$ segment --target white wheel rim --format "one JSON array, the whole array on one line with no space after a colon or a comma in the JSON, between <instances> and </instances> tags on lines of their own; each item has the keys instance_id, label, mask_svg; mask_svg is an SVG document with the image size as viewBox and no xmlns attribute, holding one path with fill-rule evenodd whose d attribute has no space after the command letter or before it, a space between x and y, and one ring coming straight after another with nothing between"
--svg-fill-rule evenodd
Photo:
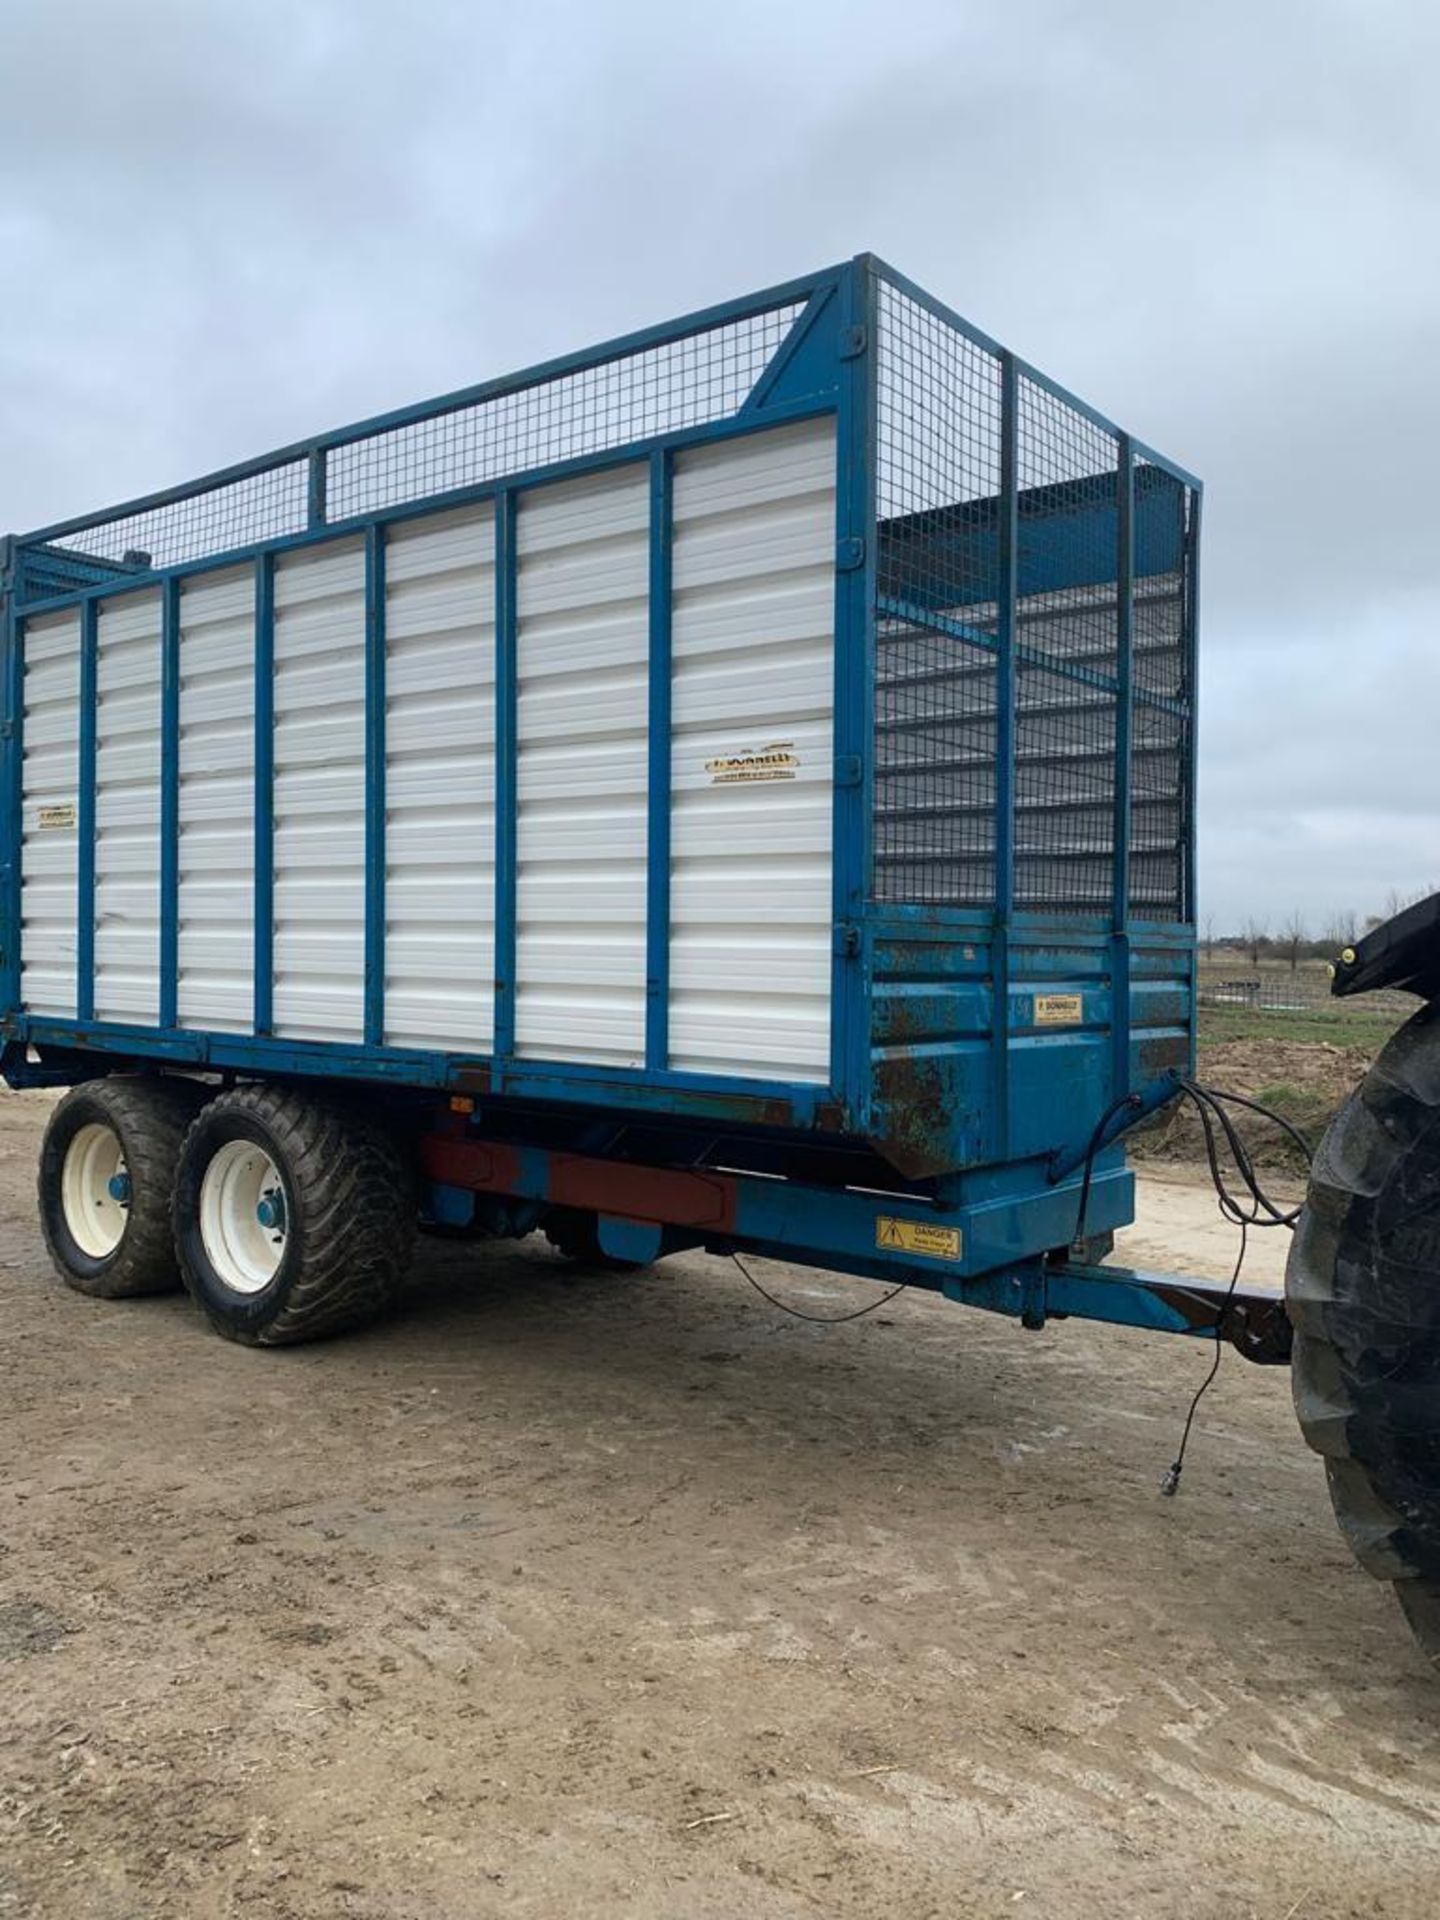
<instances>
[{"instance_id":1,"label":"white wheel rim","mask_svg":"<svg viewBox=\"0 0 1440 1920\"><path fill-rule=\"evenodd\" d=\"M277 1166L261 1146L251 1140L237 1139L225 1143L213 1155L202 1176L199 1200L200 1230L204 1250L218 1278L235 1293L257 1295L274 1279L284 1255L287 1230L287 1195Z\"/></svg>"},{"instance_id":2,"label":"white wheel rim","mask_svg":"<svg viewBox=\"0 0 1440 1920\"><path fill-rule=\"evenodd\" d=\"M104 1259L114 1252L125 1234L129 1209L129 1177L119 1136L103 1123L89 1123L78 1129L66 1148L61 1175L61 1206L66 1227L81 1252L92 1259Z\"/></svg>"}]
</instances>

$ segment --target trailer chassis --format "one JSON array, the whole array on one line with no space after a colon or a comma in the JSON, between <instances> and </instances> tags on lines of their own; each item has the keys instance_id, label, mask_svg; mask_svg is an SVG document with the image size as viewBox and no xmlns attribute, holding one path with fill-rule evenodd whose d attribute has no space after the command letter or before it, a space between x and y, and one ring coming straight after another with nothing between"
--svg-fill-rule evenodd
<instances>
[{"instance_id":1,"label":"trailer chassis","mask_svg":"<svg viewBox=\"0 0 1440 1920\"><path fill-rule=\"evenodd\" d=\"M1070 1244L1080 1205L1081 1179L1076 1172L1048 1187L958 1199L825 1186L718 1167L661 1166L485 1138L462 1098L419 1140L426 1216L436 1225L498 1238L524 1234L554 1208L595 1216L600 1250L610 1258L644 1265L683 1249L771 1258L939 1292L953 1302L1007 1315L1033 1331L1071 1317L1229 1343L1253 1363L1288 1364L1292 1334L1281 1295L1186 1276L1089 1262ZM1105 1233L1133 1218L1133 1177L1110 1149L1093 1171L1085 1223L1087 1233ZM1049 1254L1017 1258L1014 1248L1035 1245L1037 1237L1053 1243Z\"/></svg>"},{"instance_id":2,"label":"trailer chassis","mask_svg":"<svg viewBox=\"0 0 1440 1920\"><path fill-rule=\"evenodd\" d=\"M1095 1262L1094 1245L1134 1218L1134 1184L1119 1136L1163 1100L1158 1091L1115 1118L1096 1140L1066 1149L1034 1167L987 1168L905 1188L829 1181L723 1164L715 1135L679 1127L667 1138L665 1160L626 1156L626 1131L609 1121L567 1115L546 1139L498 1134L481 1098L378 1086L371 1090L415 1147L420 1219L432 1228L482 1239L523 1237L559 1211L593 1220L598 1248L608 1259L642 1265L686 1249L773 1259L941 1293L948 1301L1010 1316L1032 1331L1071 1318L1227 1342L1257 1364L1286 1364L1292 1333L1280 1295L1179 1274ZM154 1073L155 1061L14 1042L0 1049L0 1076L13 1087L63 1087L113 1071ZM177 1080L216 1065L179 1060ZM1092 1169L1081 1228L1082 1165L1088 1158ZM317 1090L313 1077L296 1080L297 1091ZM231 1083L236 1073L222 1068L215 1079Z\"/></svg>"}]
</instances>

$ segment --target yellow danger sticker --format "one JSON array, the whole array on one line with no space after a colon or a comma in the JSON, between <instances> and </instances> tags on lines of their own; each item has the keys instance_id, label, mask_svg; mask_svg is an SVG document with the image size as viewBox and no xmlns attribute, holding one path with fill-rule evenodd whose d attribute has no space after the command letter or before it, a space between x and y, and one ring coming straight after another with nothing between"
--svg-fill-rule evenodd
<instances>
[{"instance_id":1,"label":"yellow danger sticker","mask_svg":"<svg viewBox=\"0 0 1440 1920\"><path fill-rule=\"evenodd\" d=\"M959 1228L881 1215L876 1222L876 1248L887 1251L900 1251L924 1257L958 1262L962 1256L962 1236Z\"/></svg>"},{"instance_id":2,"label":"yellow danger sticker","mask_svg":"<svg viewBox=\"0 0 1440 1920\"><path fill-rule=\"evenodd\" d=\"M1081 994L1048 994L1034 996L1034 1021L1037 1026L1055 1026L1080 1024L1083 1018L1083 1002Z\"/></svg>"},{"instance_id":3,"label":"yellow danger sticker","mask_svg":"<svg viewBox=\"0 0 1440 1920\"><path fill-rule=\"evenodd\" d=\"M73 803L41 806L38 810L37 826L41 830L74 829L77 824L77 808Z\"/></svg>"}]
</instances>

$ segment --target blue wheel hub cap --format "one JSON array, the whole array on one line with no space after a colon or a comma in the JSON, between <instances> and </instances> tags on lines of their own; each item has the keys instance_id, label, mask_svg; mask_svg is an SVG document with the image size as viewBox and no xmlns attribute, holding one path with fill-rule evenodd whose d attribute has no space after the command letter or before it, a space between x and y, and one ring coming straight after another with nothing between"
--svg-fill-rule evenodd
<instances>
[{"instance_id":1,"label":"blue wheel hub cap","mask_svg":"<svg viewBox=\"0 0 1440 1920\"><path fill-rule=\"evenodd\" d=\"M261 1197L256 1207L256 1217L260 1225L265 1228L283 1231L285 1224L285 1207L283 1193L277 1189L270 1189Z\"/></svg>"}]
</instances>

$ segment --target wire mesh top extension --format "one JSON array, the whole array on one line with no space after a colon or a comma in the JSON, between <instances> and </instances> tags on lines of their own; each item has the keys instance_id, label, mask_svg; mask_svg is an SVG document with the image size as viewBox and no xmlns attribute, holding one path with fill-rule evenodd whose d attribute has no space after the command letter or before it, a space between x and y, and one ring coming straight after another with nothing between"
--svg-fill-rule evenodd
<instances>
[{"instance_id":1,"label":"wire mesh top extension","mask_svg":"<svg viewBox=\"0 0 1440 1920\"><path fill-rule=\"evenodd\" d=\"M998 827L1012 826L1009 905L1017 909L1109 914L1115 906L1151 920L1187 917L1187 787L1191 671L1193 491L1167 469L1129 456L1122 437L1021 368L1007 398L1002 355L884 279L879 283L874 894L882 901L912 905L989 906L999 899ZM1000 673L1008 638L1015 677L1007 700ZM1116 848L1129 841L1125 887L1116 886ZM1116 788L1120 757L1128 756L1127 778Z\"/></svg>"},{"instance_id":2,"label":"wire mesh top extension","mask_svg":"<svg viewBox=\"0 0 1440 1920\"><path fill-rule=\"evenodd\" d=\"M336 522L560 464L730 417L738 411L804 307L801 298L704 329L509 388L461 405L438 403L435 410L373 432L364 432L202 490L193 490L134 513L106 518L63 535L66 551L114 568L170 568L304 531L318 519Z\"/></svg>"}]
</instances>

